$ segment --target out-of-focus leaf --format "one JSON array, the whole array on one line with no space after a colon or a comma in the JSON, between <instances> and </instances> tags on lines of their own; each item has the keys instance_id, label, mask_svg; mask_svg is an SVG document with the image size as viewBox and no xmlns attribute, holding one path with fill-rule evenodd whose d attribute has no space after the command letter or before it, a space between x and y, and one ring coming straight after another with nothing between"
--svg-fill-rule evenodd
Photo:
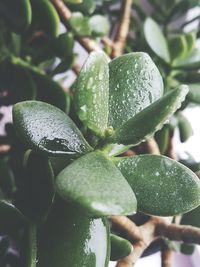
<instances>
[{"instance_id":1,"label":"out-of-focus leaf","mask_svg":"<svg viewBox=\"0 0 200 267\"><path fill-rule=\"evenodd\" d=\"M127 256L133 251L133 247L131 243L127 240L118 236L112 234L110 235L111 245L111 261L116 261L123 258Z\"/></svg>"},{"instance_id":2,"label":"out-of-focus leaf","mask_svg":"<svg viewBox=\"0 0 200 267\"><path fill-rule=\"evenodd\" d=\"M180 137L181 142L186 142L193 134L193 130L189 120L181 113L179 111L178 114L176 114L178 121L178 125L179 129Z\"/></svg>"},{"instance_id":3,"label":"out-of-focus leaf","mask_svg":"<svg viewBox=\"0 0 200 267\"><path fill-rule=\"evenodd\" d=\"M69 21L69 23L75 34L81 37L88 36L92 35L91 34L91 29L89 23L89 18L84 16L82 13L78 12L74 12L71 17Z\"/></svg>"},{"instance_id":4,"label":"out-of-focus leaf","mask_svg":"<svg viewBox=\"0 0 200 267\"><path fill-rule=\"evenodd\" d=\"M167 42L158 24L151 18L147 18L145 21L144 26L144 32L145 38L147 42L150 47L154 52L156 54L162 59L166 62L169 63L170 61L170 56L168 47Z\"/></svg>"},{"instance_id":5,"label":"out-of-focus leaf","mask_svg":"<svg viewBox=\"0 0 200 267\"><path fill-rule=\"evenodd\" d=\"M195 83L191 84L188 84L189 90L189 92L187 96L187 99L191 102L198 104L200 104L200 83Z\"/></svg>"},{"instance_id":6,"label":"out-of-focus leaf","mask_svg":"<svg viewBox=\"0 0 200 267\"><path fill-rule=\"evenodd\" d=\"M195 49L185 58L177 60L173 62L173 66L174 68L178 68L187 70L191 70L200 68L200 49L197 48Z\"/></svg>"},{"instance_id":7,"label":"out-of-focus leaf","mask_svg":"<svg viewBox=\"0 0 200 267\"><path fill-rule=\"evenodd\" d=\"M100 15L95 15L93 16L89 19L89 23L91 30L93 36L97 37L101 37L107 35L109 32L109 23L108 19L104 16Z\"/></svg>"}]
</instances>

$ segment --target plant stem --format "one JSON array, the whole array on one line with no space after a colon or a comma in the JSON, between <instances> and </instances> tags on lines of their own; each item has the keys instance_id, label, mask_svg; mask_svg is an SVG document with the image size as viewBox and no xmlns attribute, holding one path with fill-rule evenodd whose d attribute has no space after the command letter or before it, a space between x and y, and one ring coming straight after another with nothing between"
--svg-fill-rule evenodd
<instances>
[{"instance_id":1,"label":"plant stem","mask_svg":"<svg viewBox=\"0 0 200 267\"><path fill-rule=\"evenodd\" d=\"M113 51L112 52L111 57L114 58L123 54L124 49L125 45L129 30L130 21L132 2L132 0L122 0L121 11L121 16L120 21L118 26L116 35L114 39Z\"/></svg>"}]
</instances>

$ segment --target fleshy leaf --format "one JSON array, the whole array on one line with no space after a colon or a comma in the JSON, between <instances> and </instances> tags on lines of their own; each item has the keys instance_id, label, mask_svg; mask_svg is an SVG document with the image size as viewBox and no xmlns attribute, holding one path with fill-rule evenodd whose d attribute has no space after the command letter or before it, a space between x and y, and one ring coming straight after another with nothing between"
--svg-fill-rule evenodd
<instances>
[{"instance_id":1,"label":"fleshy leaf","mask_svg":"<svg viewBox=\"0 0 200 267\"><path fill-rule=\"evenodd\" d=\"M109 76L108 59L106 55L102 52L92 52L87 60L84 65L78 77L75 87L75 102L78 115L80 119L88 127L96 133L100 135L104 135L104 132L107 127L108 117L108 111L109 89Z\"/></svg>"},{"instance_id":2,"label":"fleshy leaf","mask_svg":"<svg viewBox=\"0 0 200 267\"><path fill-rule=\"evenodd\" d=\"M90 36L91 34L91 29L89 24L89 20L87 16L86 18L82 13L78 12L74 12L71 17L69 21L70 26L73 30L77 36L83 37L86 36Z\"/></svg>"},{"instance_id":3,"label":"fleshy leaf","mask_svg":"<svg viewBox=\"0 0 200 267\"><path fill-rule=\"evenodd\" d=\"M69 266L73 267L77 266L84 267L82 266L92 267L96 266L103 267L108 267L108 265L110 254L109 229L108 222L104 219L91 219L75 207L67 205L64 203L56 205L46 223L41 229L38 236L38 267L56 267L54 266L64 267Z\"/></svg>"},{"instance_id":4,"label":"fleshy leaf","mask_svg":"<svg viewBox=\"0 0 200 267\"><path fill-rule=\"evenodd\" d=\"M31 5L29 0L20 0L20 1L7 0L5 1L0 1L0 10L1 16L5 17L6 21L11 28L11 30L19 34L25 32L25 31L29 26L31 23L32 18Z\"/></svg>"},{"instance_id":5,"label":"fleshy leaf","mask_svg":"<svg viewBox=\"0 0 200 267\"><path fill-rule=\"evenodd\" d=\"M27 217L36 222L40 222L40 221L45 219L48 213L53 201L55 191L54 186L54 177L50 162L47 156L28 151L27 151L25 155L26 161L23 174L21 177L21 181L18 187L18 191L16 195L16 201L15 203L22 213Z\"/></svg>"},{"instance_id":6,"label":"fleshy leaf","mask_svg":"<svg viewBox=\"0 0 200 267\"><path fill-rule=\"evenodd\" d=\"M177 60L173 62L173 67L183 69L189 70L192 69L198 69L200 66L200 49L197 48L195 49L185 58Z\"/></svg>"},{"instance_id":7,"label":"fleshy leaf","mask_svg":"<svg viewBox=\"0 0 200 267\"><path fill-rule=\"evenodd\" d=\"M150 47L154 52L157 55L165 61L165 62L169 63L170 61L170 56L168 47L167 42L158 24L151 18L147 18L145 21L144 26L144 32L145 38L147 42Z\"/></svg>"},{"instance_id":8,"label":"fleshy leaf","mask_svg":"<svg viewBox=\"0 0 200 267\"><path fill-rule=\"evenodd\" d=\"M187 98L188 100L194 103L200 104L200 83L191 83L193 84L188 84L189 90L189 94L188 92Z\"/></svg>"},{"instance_id":9,"label":"fleshy leaf","mask_svg":"<svg viewBox=\"0 0 200 267\"><path fill-rule=\"evenodd\" d=\"M106 17L101 15L96 15L92 16L89 20L89 23L92 33L93 36L97 37L101 37L107 35L109 31L109 23Z\"/></svg>"},{"instance_id":10,"label":"fleshy leaf","mask_svg":"<svg viewBox=\"0 0 200 267\"><path fill-rule=\"evenodd\" d=\"M111 243L111 261L116 261L123 258L127 256L133 251L133 247L131 243L127 240L118 236L112 234L110 235Z\"/></svg>"},{"instance_id":11,"label":"fleshy leaf","mask_svg":"<svg viewBox=\"0 0 200 267\"><path fill-rule=\"evenodd\" d=\"M128 214L133 214L136 210L136 199L134 194L126 180L112 162L105 158L101 152L96 151L88 154L78 159L64 169L56 178L56 190L62 198L72 201L80 205L88 213L93 216L98 216Z\"/></svg>"},{"instance_id":12,"label":"fleshy leaf","mask_svg":"<svg viewBox=\"0 0 200 267\"><path fill-rule=\"evenodd\" d=\"M0 234L3 235L7 235L11 234L16 233L16 231L21 229L26 226L27 222L26 219L16 207L8 202L1 200L0 203L0 218L1 216L0 225Z\"/></svg>"},{"instance_id":13,"label":"fleshy leaf","mask_svg":"<svg viewBox=\"0 0 200 267\"><path fill-rule=\"evenodd\" d=\"M189 169L183 165L171 159L164 156L150 155L141 155L139 156L129 157L117 159L116 162L117 166L129 183L136 195L138 202L138 210L148 214L160 216L171 216L187 212L200 205L200 182L197 176Z\"/></svg>"},{"instance_id":14,"label":"fleshy leaf","mask_svg":"<svg viewBox=\"0 0 200 267\"><path fill-rule=\"evenodd\" d=\"M154 134L157 130L161 129L163 125L177 109L181 106L181 102L185 99L186 95L188 92L188 86L183 85L178 88L174 89L152 104L137 114L132 118L125 123L114 132L113 135L108 138L108 142L119 143L126 145L130 145L131 144L135 145L140 143L146 139Z\"/></svg>"},{"instance_id":15,"label":"fleshy leaf","mask_svg":"<svg viewBox=\"0 0 200 267\"><path fill-rule=\"evenodd\" d=\"M109 100L109 126L115 128L119 127L143 109L158 99L163 95L163 83L162 78L157 68L154 63L148 55L148 54L141 52L134 53L130 53L119 57L113 60L109 64L110 71Z\"/></svg>"},{"instance_id":16,"label":"fleshy leaf","mask_svg":"<svg viewBox=\"0 0 200 267\"><path fill-rule=\"evenodd\" d=\"M66 114L57 108L49 104L38 101L25 101L15 104L13 110L13 119L15 128L18 134L22 141L29 147L33 149L48 153L52 155L55 154L59 155L66 154L83 154L88 152L92 150L92 149L89 145L84 138L81 133L73 122Z\"/></svg>"},{"instance_id":17,"label":"fleshy leaf","mask_svg":"<svg viewBox=\"0 0 200 267\"><path fill-rule=\"evenodd\" d=\"M189 212L184 214L181 221L181 224L187 225L191 225L196 227L200 227L200 206L195 209Z\"/></svg>"},{"instance_id":18,"label":"fleshy leaf","mask_svg":"<svg viewBox=\"0 0 200 267\"><path fill-rule=\"evenodd\" d=\"M181 142L185 142L193 135L193 131L190 121L180 112L178 112L177 116L176 116L178 120L178 125L180 137Z\"/></svg>"}]
</instances>

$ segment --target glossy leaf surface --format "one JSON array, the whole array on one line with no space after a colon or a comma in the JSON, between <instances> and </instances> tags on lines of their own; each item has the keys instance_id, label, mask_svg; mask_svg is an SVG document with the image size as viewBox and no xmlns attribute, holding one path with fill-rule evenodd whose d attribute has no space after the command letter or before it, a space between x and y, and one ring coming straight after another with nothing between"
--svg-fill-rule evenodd
<instances>
[{"instance_id":1,"label":"glossy leaf surface","mask_svg":"<svg viewBox=\"0 0 200 267\"><path fill-rule=\"evenodd\" d=\"M127 240L118 236L117 236L113 234L110 235L111 243L111 259L112 261L116 261L123 258L127 256L133 251L133 247L131 243Z\"/></svg>"},{"instance_id":2,"label":"glossy leaf surface","mask_svg":"<svg viewBox=\"0 0 200 267\"><path fill-rule=\"evenodd\" d=\"M41 102L37 101L26 101L16 104L13 109L13 117L14 125L18 135L25 144L31 148L51 154L55 154L59 155L66 154L83 154L93 149L89 145L84 138L81 133L73 122L66 114L57 108L46 103Z\"/></svg>"},{"instance_id":3,"label":"glossy leaf surface","mask_svg":"<svg viewBox=\"0 0 200 267\"><path fill-rule=\"evenodd\" d=\"M148 214L160 216L172 216L178 214L184 213L193 209L200 204L200 182L197 176L189 169L183 165L171 159L164 156L150 155L141 155L139 156L122 158L116 161L117 166L129 183L136 195L138 202L138 210Z\"/></svg>"},{"instance_id":4,"label":"glossy leaf surface","mask_svg":"<svg viewBox=\"0 0 200 267\"><path fill-rule=\"evenodd\" d=\"M11 30L19 34L24 32L28 27L31 24L32 14L30 2L29 0L2 0L4 1L0 1L0 12L3 17L5 17L6 20L8 24L11 28Z\"/></svg>"},{"instance_id":5,"label":"glossy leaf surface","mask_svg":"<svg viewBox=\"0 0 200 267\"><path fill-rule=\"evenodd\" d=\"M163 92L163 83L162 78L157 68L151 59L146 53L140 52L130 53L119 57L113 60L109 64L110 73L109 98L109 126L112 126L113 128L117 128L134 116L136 114L162 96Z\"/></svg>"},{"instance_id":6,"label":"glossy leaf surface","mask_svg":"<svg viewBox=\"0 0 200 267\"><path fill-rule=\"evenodd\" d=\"M63 205L57 206L49 217L46 223L42 228L39 234L38 253L38 267L53 267L57 266L62 267L75 267L79 266L96 267L107 267L110 255L109 232L107 221L104 219L91 219L81 212L75 207L70 208L70 205Z\"/></svg>"},{"instance_id":7,"label":"glossy leaf surface","mask_svg":"<svg viewBox=\"0 0 200 267\"><path fill-rule=\"evenodd\" d=\"M28 151L27 151L25 155L26 159L23 176L21 178L21 183L20 183L16 197L17 200L16 203L17 206L25 216L36 222L43 220L46 216L52 204L55 192L54 187L54 177L50 162L47 157L47 156Z\"/></svg>"},{"instance_id":8,"label":"glossy leaf surface","mask_svg":"<svg viewBox=\"0 0 200 267\"><path fill-rule=\"evenodd\" d=\"M140 143L152 135L163 126L173 113L181 106L181 102L185 99L186 95L188 92L188 87L184 85L176 89L174 89L152 104L137 114L132 118L125 123L115 131L113 135L108 139L111 142L125 144L125 145L132 144L136 145Z\"/></svg>"},{"instance_id":9,"label":"glossy leaf surface","mask_svg":"<svg viewBox=\"0 0 200 267\"><path fill-rule=\"evenodd\" d=\"M89 214L93 216L98 216L126 214L133 214L136 210L136 199L134 194L126 180L112 162L105 158L101 152L96 151L88 154L76 160L62 171L56 178L56 190L62 198L72 201L78 204Z\"/></svg>"},{"instance_id":10,"label":"glossy leaf surface","mask_svg":"<svg viewBox=\"0 0 200 267\"><path fill-rule=\"evenodd\" d=\"M92 52L82 68L75 85L75 102L78 115L80 119L85 125L98 134L103 135L105 130L107 126L108 118L108 110L109 88L109 76L108 59L106 55L102 52Z\"/></svg>"},{"instance_id":11,"label":"glossy leaf surface","mask_svg":"<svg viewBox=\"0 0 200 267\"><path fill-rule=\"evenodd\" d=\"M154 52L156 54L161 58L168 63L170 62L170 58L169 51L166 39L161 30L158 24L151 18L147 18L145 21L144 26L144 32L145 38L147 42L150 47Z\"/></svg>"}]
</instances>

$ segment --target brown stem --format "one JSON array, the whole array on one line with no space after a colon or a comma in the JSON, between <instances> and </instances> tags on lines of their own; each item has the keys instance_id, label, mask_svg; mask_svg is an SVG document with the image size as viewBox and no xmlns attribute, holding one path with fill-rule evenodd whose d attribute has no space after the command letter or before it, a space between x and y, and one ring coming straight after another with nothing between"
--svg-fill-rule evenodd
<instances>
[{"instance_id":1,"label":"brown stem","mask_svg":"<svg viewBox=\"0 0 200 267\"><path fill-rule=\"evenodd\" d=\"M160 155L160 151L157 143L153 137L149 139L145 142L145 149L147 153L155 155Z\"/></svg>"},{"instance_id":2,"label":"brown stem","mask_svg":"<svg viewBox=\"0 0 200 267\"><path fill-rule=\"evenodd\" d=\"M172 263L173 251L168 247L164 247L162 251L161 252L161 263L162 267L172 267Z\"/></svg>"},{"instance_id":3,"label":"brown stem","mask_svg":"<svg viewBox=\"0 0 200 267\"><path fill-rule=\"evenodd\" d=\"M112 56L110 57L114 58L123 54L124 48L129 30L130 20L131 12L132 0L122 0L121 11L121 16L120 21L118 26L116 35L114 40L114 44L112 54Z\"/></svg>"}]
</instances>

